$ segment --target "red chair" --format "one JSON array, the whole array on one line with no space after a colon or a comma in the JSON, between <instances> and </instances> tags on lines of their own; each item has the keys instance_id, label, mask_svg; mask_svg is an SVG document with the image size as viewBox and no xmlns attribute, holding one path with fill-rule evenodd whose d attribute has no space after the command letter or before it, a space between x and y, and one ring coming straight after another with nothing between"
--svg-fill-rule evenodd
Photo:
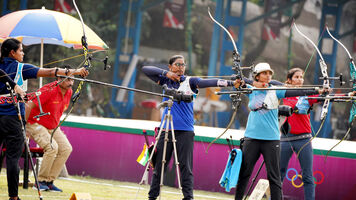
<instances>
[{"instance_id":1,"label":"red chair","mask_svg":"<svg viewBox=\"0 0 356 200\"><path fill-rule=\"evenodd\" d=\"M26 154L24 149L22 156L24 159L24 171L23 188L26 189L28 188L29 179L28 181L29 173L29 157L27 153ZM43 157L44 152L43 148L37 147L30 147L30 150L32 158L36 158ZM1 149L0 158L0 174L2 168L4 159L6 155L6 148L4 144L3 144ZM38 175L38 163L36 163L36 171Z\"/></svg>"}]
</instances>

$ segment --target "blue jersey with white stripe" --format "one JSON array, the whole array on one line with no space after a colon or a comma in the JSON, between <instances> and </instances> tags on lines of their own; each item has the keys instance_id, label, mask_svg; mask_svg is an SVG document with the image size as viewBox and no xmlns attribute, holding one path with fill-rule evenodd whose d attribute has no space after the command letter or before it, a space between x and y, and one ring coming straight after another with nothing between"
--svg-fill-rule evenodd
<instances>
[{"instance_id":1,"label":"blue jersey with white stripe","mask_svg":"<svg viewBox=\"0 0 356 200\"><path fill-rule=\"evenodd\" d=\"M177 103L175 100L171 109L171 113L173 122L174 130L193 131L194 131L194 119L193 106L193 102L188 103L184 102ZM188 77L182 76L181 78L181 82L177 82L173 81L165 76L159 75L159 83L160 85L164 85L166 84L168 88L171 88L178 89L181 85L186 79ZM189 81L190 90L197 94L198 92L197 87L198 81L199 83L200 78L191 77L190 76ZM163 116L168 113L168 108L164 108ZM169 100L168 99L168 98L164 98L163 101ZM161 123L163 123L164 118L162 118ZM165 125L162 127L165 128Z\"/></svg>"},{"instance_id":2,"label":"blue jersey with white stripe","mask_svg":"<svg viewBox=\"0 0 356 200\"><path fill-rule=\"evenodd\" d=\"M251 111L249 114L246 128L245 133L245 137L256 139L265 140L280 140L280 135L278 123L278 103L279 105L278 99L284 98L286 90L272 90L266 91L254 91L250 94L246 94L249 98L249 102L248 107L252 110L261 107L264 102L269 109L262 109L255 111ZM253 88L250 85L249 88Z\"/></svg>"},{"instance_id":3,"label":"blue jersey with white stripe","mask_svg":"<svg viewBox=\"0 0 356 200\"><path fill-rule=\"evenodd\" d=\"M2 63L0 63L0 69L1 69L6 72L11 79L14 81L19 64L19 62L18 61L14 59L9 57L5 57ZM39 68L33 65L29 64L23 64L22 69L22 79L25 80L30 79L37 78L37 73L39 69ZM6 103L4 104L0 104L0 115L17 115L15 108L12 104L8 104ZM0 95L9 94L9 92L5 84L0 82ZM20 103L21 110L21 114L24 115L25 111L25 107L23 103Z\"/></svg>"}]
</instances>

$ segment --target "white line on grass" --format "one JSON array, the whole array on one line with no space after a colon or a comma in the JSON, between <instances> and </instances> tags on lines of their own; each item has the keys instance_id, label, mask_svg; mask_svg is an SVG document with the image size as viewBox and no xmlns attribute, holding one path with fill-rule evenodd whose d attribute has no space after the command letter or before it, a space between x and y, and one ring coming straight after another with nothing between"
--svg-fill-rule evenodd
<instances>
[{"instance_id":1,"label":"white line on grass","mask_svg":"<svg viewBox=\"0 0 356 200\"><path fill-rule=\"evenodd\" d=\"M68 178L60 177L59 179L65 180L78 182L85 183L100 185L113 186L115 186L129 189L133 189L137 190L140 188L136 186L120 185L105 183L101 183L92 181L78 180L80 179ZM213 196L202 195L196 194L193 196L204 198L215 199L228 200L232 200L229 198L225 198ZM163 191L161 192L167 193L180 195L182 193L167 191Z\"/></svg>"},{"instance_id":2,"label":"white line on grass","mask_svg":"<svg viewBox=\"0 0 356 200\"><path fill-rule=\"evenodd\" d=\"M58 198L62 199L66 199L66 200L69 198L66 196L54 196L42 195L42 197L47 198L53 198L58 199ZM21 194L19 195L23 200L24 198L25 197L38 197L38 195L31 195ZM4 196L8 198L8 194L0 194L1 197Z\"/></svg>"}]
</instances>

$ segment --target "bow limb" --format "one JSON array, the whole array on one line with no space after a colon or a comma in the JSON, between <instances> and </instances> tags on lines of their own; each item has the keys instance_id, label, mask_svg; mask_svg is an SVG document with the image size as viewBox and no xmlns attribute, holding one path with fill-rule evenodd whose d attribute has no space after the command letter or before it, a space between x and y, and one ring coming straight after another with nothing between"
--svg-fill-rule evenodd
<instances>
[{"instance_id":1,"label":"bow limb","mask_svg":"<svg viewBox=\"0 0 356 200\"><path fill-rule=\"evenodd\" d=\"M350 74L352 81L352 90L355 91L356 91L356 69L354 61L350 53L346 47L337 39L331 34L328 27L326 25L326 29L331 38L335 41L341 46L343 47L343 48L346 52L349 58L349 62ZM329 150L328 151L325 157L325 163L327 158L327 157L332 150L339 144L344 140L346 139L349 134L352 127L353 122L356 116L356 101L352 101L352 109L351 107L348 123L348 129L346 132L346 133L342 139Z\"/></svg>"},{"instance_id":2,"label":"bow limb","mask_svg":"<svg viewBox=\"0 0 356 200\"><path fill-rule=\"evenodd\" d=\"M236 78L241 80L243 77L242 69L240 65L240 55L233 37L230 33L224 26L214 19L210 12L210 8L208 6L208 12L209 16L213 22L214 22L222 28L226 33L229 37L233 45L234 50L233 53L233 69L237 74L236 73Z\"/></svg>"},{"instance_id":3,"label":"bow limb","mask_svg":"<svg viewBox=\"0 0 356 200\"><path fill-rule=\"evenodd\" d=\"M328 75L327 70L327 66L323 57L320 51L314 42L299 30L295 22L293 24L297 32L309 42L311 43L317 52L320 58L319 60L319 64L322 76L323 76L323 88L329 88L330 86L329 78ZM323 104L320 118L321 122L321 124L318 131L317 132L307 143L303 145L299 151L298 150L297 157L298 157L300 153L306 145L308 145L320 132L323 126L327 116L328 110L330 103L330 99L325 99ZM326 96L329 96L327 93Z\"/></svg>"},{"instance_id":4,"label":"bow limb","mask_svg":"<svg viewBox=\"0 0 356 200\"><path fill-rule=\"evenodd\" d=\"M85 32L85 25L83 19L79 10L76 4L75 0L73 0L73 3L76 10L79 16L82 26L83 31L83 35L81 39L81 41L83 49L84 59L84 67L88 70L91 66L88 47L87 40ZM85 82L84 81L80 81L74 94L72 97L72 107L63 119L51 133L50 144L52 144L53 137L55 132L63 123L67 118L72 111L76 102L77 102L80 96L80 93L82 89Z\"/></svg>"},{"instance_id":5,"label":"bow limb","mask_svg":"<svg viewBox=\"0 0 356 200\"><path fill-rule=\"evenodd\" d=\"M233 45L234 50L233 51L233 65L232 70L236 72L235 76L237 80L238 79L242 81L243 77L242 69L240 65L240 55L238 51L237 47L234 41L234 39L228 30L221 24L216 20L213 17L210 12L210 8L208 8L208 12L209 16L213 22L220 26L226 33L229 37ZM236 93L238 94L230 95L230 97L232 101L233 113L232 115L229 123L225 130L207 146L206 153L208 153L208 151L211 145L226 133L233 123L239 106L241 101L241 93ZM239 89L241 89L241 86L239 86Z\"/></svg>"},{"instance_id":6,"label":"bow limb","mask_svg":"<svg viewBox=\"0 0 356 200\"><path fill-rule=\"evenodd\" d=\"M324 124L325 120L324 119L321 123L321 124L318 130L314 136L306 143L303 145L297 153L297 158L299 158L299 156L302 150L310 143L315 139L320 132Z\"/></svg>"},{"instance_id":7,"label":"bow limb","mask_svg":"<svg viewBox=\"0 0 356 200\"><path fill-rule=\"evenodd\" d=\"M237 111L237 106L234 111L230 121L229 123L223 132L211 142L210 142L208 146L207 145L206 153L208 153L208 151L211 145L216 142L219 138L223 136L231 126L233 124Z\"/></svg>"},{"instance_id":8,"label":"bow limb","mask_svg":"<svg viewBox=\"0 0 356 200\"><path fill-rule=\"evenodd\" d=\"M234 41L234 39L228 30L221 24L216 20L214 19L210 12L210 7L208 7L208 12L209 16L213 22L214 22L218 25L226 32L233 44L234 50L238 53L237 47Z\"/></svg>"}]
</instances>

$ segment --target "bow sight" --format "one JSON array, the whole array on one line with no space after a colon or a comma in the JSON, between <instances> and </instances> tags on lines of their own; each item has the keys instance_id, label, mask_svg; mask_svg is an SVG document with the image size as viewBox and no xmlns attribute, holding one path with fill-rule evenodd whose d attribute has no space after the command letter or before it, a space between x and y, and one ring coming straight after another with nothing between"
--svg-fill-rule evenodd
<instances>
[{"instance_id":1,"label":"bow sight","mask_svg":"<svg viewBox=\"0 0 356 200\"><path fill-rule=\"evenodd\" d=\"M96 58L92 56L92 54L89 55L89 60L100 61L98 62L103 62L104 66L104 70L105 70L107 69L112 67L109 65L108 64L108 56L104 56L106 57L103 59Z\"/></svg>"},{"instance_id":2,"label":"bow sight","mask_svg":"<svg viewBox=\"0 0 356 200\"><path fill-rule=\"evenodd\" d=\"M163 85L164 93L166 95L173 97L173 100L178 102L179 104L182 101L188 103L192 102L193 100L193 95L183 94L183 92L181 91L179 91L173 88L168 88L167 84Z\"/></svg>"},{"instance_id":3,"label":"bow sight","mask_svg":"<svg viewBox=\"0 0 356 200\"><path fill-rule=\"evenodd\" d=\"M340 75L335 77L319 77L320 80L338 80L340 85L341 86L342 86L346 83L345 82L343 79L343 75L341 72Z\"/></svg>"}]
</instances>

